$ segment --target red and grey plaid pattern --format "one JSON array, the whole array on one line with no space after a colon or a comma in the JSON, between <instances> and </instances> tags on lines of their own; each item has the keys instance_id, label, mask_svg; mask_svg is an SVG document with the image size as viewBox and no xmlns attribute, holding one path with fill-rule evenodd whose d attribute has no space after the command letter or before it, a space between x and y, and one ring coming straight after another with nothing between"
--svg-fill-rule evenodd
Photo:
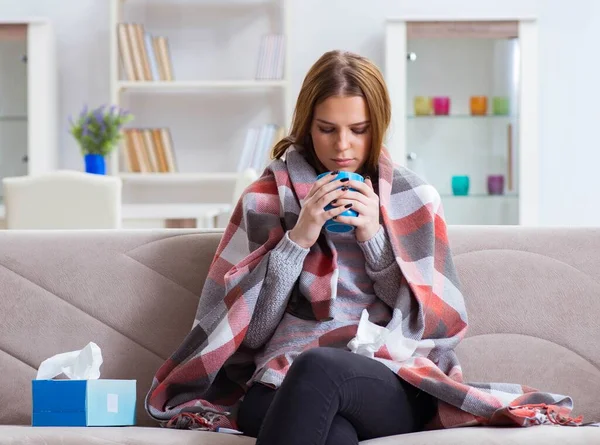
<instances>
[{"instance_id":1,"label":"red and grey plaid pattern","mask_svg":"<svg viewBox=\"0 0 600 445\"><path fill-rule=\"evenodd\" d=\"M582 419L569 417L573 403L569 397L541 392L516 384L464 384L461 368L454 351L467 329L467 316L458 278L451 255L440 197L436 190L405 168L394 166L387 151L383 150L379 164L379 191L382 221L390 239L403 279L398 285L398 295L389 324L387 341L373 356L408 382L439 399L438 414L429 428L444 428L475 425L504 425L527 426L549 423L578 426ZM236 426L235 412L254 369L254 351L242 343L266 275L266 261L261 261L296 222L303 202L317 175L297 150L291 148L286 155L286 161L274 160L258 180L246 189L236 207L213 260L198 306L194 327L171 357L158 370L146 399L146 407L150 415L171 427L207 429ZM302 296L304 307L318 320L328 320L336 286L337 267L335 251L328 250L326 243L315 243L304 262L302 276L311 282L310 295ZM332 332L321 336L314 346L337 345L340 332ZM284 372L289 364L279 363L275 372Z\"/></svg>"}]
</instances>

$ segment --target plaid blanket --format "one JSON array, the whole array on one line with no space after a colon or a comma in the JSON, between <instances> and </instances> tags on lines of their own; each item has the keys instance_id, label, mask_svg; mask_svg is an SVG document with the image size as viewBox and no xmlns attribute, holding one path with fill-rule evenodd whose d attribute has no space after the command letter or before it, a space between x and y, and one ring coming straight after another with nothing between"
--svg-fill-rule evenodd
<instances>
[{"instance_id":1,"label":"plaid blanket","mask_svg":"<svg viewBox=\"0 0 600 445\"><path fill-rule=\"evenodd\" d=\"M404 380L439 399L438 414L428 427L432 429L476 425L503 425L528 426L546 423L578 426L583 419L569 417L573 403L569 397L542 392L517 384L495 383L465 383L454 349L464 336L468 326L464 300L450 250L440 197L436 190L407 169L393 166L389 153L384 149L380 158L378 186L382 220L403 276L385 343L375 352L373 359L381 361ZM146 399L147 412L168 427L215 430L221 427L236 427L235 413L254 369L254 352L242 343L256 304L266 304L258 299L265 277L268 254L297 220L302 203L317 175L298 150L289 149L285 160L274 160L258 180L246 189L237 205L212 262L200 300L193 328L178 349L158 370ZM308 274L312 282L309 295L301 296L317 320L327 320L337 283L330 278L337 276L336 253L328 250L326 243L317 242L311 249L304 263L302 274ZM319 340L320 346L327 346L327 335Z\"/></svg>"}]
</instances>

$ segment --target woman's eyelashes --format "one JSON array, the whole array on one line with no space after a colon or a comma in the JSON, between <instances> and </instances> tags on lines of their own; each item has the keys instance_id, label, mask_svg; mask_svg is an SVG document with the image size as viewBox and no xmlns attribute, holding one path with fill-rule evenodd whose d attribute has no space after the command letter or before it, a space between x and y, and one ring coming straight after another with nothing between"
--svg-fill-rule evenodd
<instances>
[{"instance_id":1,"label":"woman's eyelashes","mask_svg":"<svg viewBox=\"0 0 600 445\"><path fill-rule=\"evenodd\" d=\"M332 128L323 128L319 127L320 132L327 134L333 133L334 129Z\"/></svg>"},{"instance_id":2,"label":"woman's eyelashes","mask_svg":"<svg viewBox=\"0 0 600 445\"><path fill-rule=\"evenodd\" d=\"M364 134L368 131L368 127L364 127L360 128L354 128L350 130L355 134L359 135ZM324 133L325 134L330 134L334 132L336 128L329 128L319 127L320 132Z\"/></svg>"}]
</instances>

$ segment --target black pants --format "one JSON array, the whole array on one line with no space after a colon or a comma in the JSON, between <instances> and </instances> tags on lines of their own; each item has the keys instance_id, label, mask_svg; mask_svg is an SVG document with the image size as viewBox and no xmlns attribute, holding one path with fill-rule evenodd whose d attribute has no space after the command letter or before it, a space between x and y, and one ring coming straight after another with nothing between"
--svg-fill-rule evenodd
<instances>
[{"instance_id":1,"label":"black pants","mask_svg":"<svg viewBox=\"0 0 600 445\"><path fill-rule=\"evenodd\" d=\"M419 431L434 414L436 409L435 399L402 380L384 365L372 359L341 350L330 348L315 348L304 353L295 359L279 389L275 390L261 384L254 384L247 393L238 413L238 425L244 434L258 438L257 445L353 445L362 440Z\"/></svg>"}]
</instances>

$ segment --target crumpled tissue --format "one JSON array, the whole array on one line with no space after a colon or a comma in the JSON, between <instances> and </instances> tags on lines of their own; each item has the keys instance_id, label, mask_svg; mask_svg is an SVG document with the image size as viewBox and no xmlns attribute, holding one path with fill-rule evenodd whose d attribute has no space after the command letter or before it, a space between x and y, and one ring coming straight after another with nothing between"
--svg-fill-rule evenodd
<instances>
[{"instance_id":1,"label":"crumpled tissue","mask_svg":"<svg viewBox=\"0 0 600 445\"><path fill-rule=\"evenodd\" d=\"M363 309L355 337L347 345L351 352L368 357L373 358L375 353L385 345L392 359L396 361L403 361L409 359L416 353L420 353L419 341L407 338L403 335L401 325L395 329L390 330L384 326L377 325L369 321L369 314L367 310Z\"/></svg>"},{"instance_id":2,"label":"crumpled tissue","mask_svg":"<svg viewBox=\"0 0 600 445\"><path fill-rule=\"evenodd\" d=\"M100 368L103 362L102 352L99 346L95 342L91 342L80 350L57 354L43 361L38 368L36 379L39 380L51 379L62 374L72 380L84 380L99 379L100 375Z\"/></svg>"}]
</instances>

